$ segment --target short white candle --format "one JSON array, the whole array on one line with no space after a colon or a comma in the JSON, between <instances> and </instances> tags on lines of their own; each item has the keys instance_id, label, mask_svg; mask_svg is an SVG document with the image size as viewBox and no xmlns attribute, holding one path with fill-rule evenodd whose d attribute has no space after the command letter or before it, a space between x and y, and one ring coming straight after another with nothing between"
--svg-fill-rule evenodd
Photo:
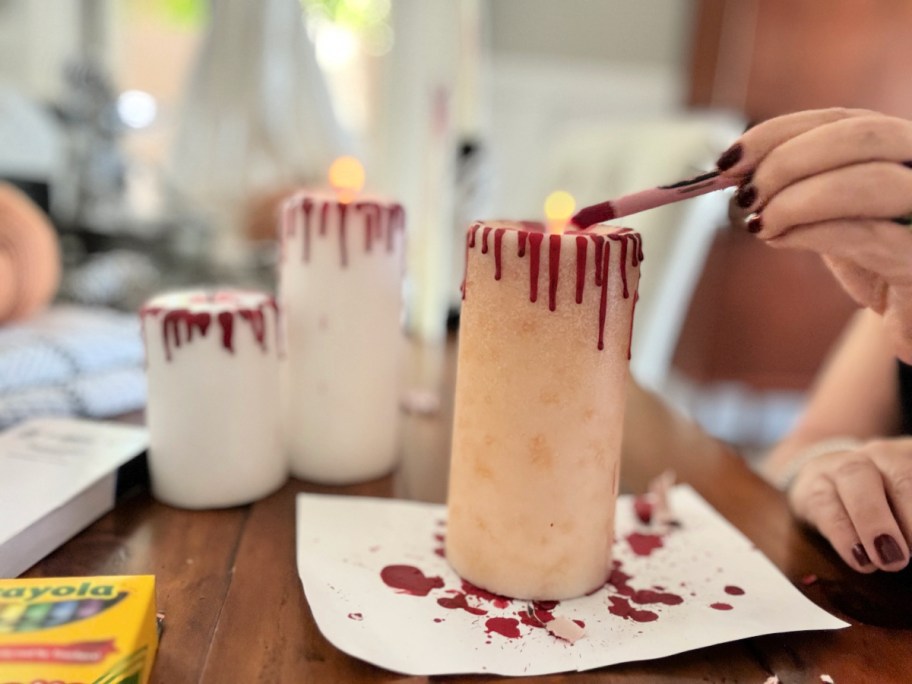
<instances>
[{"instance_id":1,"label":"short white candle","mask_svg":"<svg viewBox=\"0 0 912 684\"><path fill-rule=\"evenodd\" d=\"M279 366L280 360L278 307L273 297L257 292L233 290L195 290L157 295L140 309L147 359L148 395L147 420L150 433L150 471L154 496L166 503L187 508L213 508L243 504L262 497L276 489L287 479L287 461L282 447L279 398Z\"/></svg>"},{"instance_id":2,"label":"short white candle","mask_svg":"<svg viewBox=\"0 0 912 684\"><path fill-rule=\"evenodd\" d=\"M466 276L460 328L446 551L447 559L463 578L494 593L526 599L562 599L582 595L602 585L609 575L631 327L642 254L639 234L625 229L598 227L590 231L549 234L541 224L493 222L473 225L468 231Z\"/></svg>"},{"instance_id":3,"label":"short white candle","mask_svg":"<svg viewBox=\"0 0 912 684\"><path fill-rule=\"evenodd\" d=\"M404 212L399 204L360 195L343 195L333 192L302 191L288 198L281 211L281 261L279 267L279 295L287 323L287 367L283 384L285 422L292 475L315 482L339 484L368 480L387 473L394 467L398 455L403 251L404 243Z\"/></svg>"}]
</instances>

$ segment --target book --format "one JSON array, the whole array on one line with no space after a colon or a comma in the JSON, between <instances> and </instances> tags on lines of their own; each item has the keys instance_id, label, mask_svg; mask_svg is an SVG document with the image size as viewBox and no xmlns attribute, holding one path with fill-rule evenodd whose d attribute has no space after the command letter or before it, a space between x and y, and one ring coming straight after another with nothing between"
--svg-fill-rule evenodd
<instances>
[{"instance_id":1,"label":"book","mask_svg":"<svg viewBox=\"0 0 912 684\"><path fill-rule=\"evenodd\" d=\"M149 438L146 428L107 422L65 418L43 418L25 422L0 434L0 578L16 577L113 508L119 491L123 490L124 480L118 477L135 470L148 446Z\"/></svg>"}]
</instances>

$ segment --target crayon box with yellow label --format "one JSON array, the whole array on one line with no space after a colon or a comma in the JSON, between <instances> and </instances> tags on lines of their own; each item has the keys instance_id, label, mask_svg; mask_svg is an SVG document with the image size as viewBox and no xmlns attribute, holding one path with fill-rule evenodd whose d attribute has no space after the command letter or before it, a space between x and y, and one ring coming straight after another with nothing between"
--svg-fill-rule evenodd
<instances>
[{"instance_id":1,"label":"crayon box with yellow label","mask_svg":"<svg viewBox=\"0 0 912 684\"><path fill-rule=\"evenodd\" d=\"M18 579L0 580L0 684L33 684L37 682L59 682L63 684L144 684L148 682L158 643L155 604L154 576L101 576L95 577Z\"/></svg>"}]
</instances>

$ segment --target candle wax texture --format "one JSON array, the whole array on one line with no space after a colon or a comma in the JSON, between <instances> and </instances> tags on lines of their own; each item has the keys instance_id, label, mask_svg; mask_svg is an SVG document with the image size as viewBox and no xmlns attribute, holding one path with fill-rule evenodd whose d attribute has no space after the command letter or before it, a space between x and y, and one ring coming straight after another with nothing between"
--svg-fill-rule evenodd
<instances>
[{"instance_id":1,"label":"candle wax texture","mask_svg":"<svg viewBox=\"0 0 912 684\"><path fill-rule=\"evenodd\" d=\"M517 598L551 600L581 596L603 584L610 570L630 336L642 255L640 236L627 229L600 226L584 233L545 234L539 224L494 222L474 225L467 234L467 265L460 328L452 456L449 488L446 557L464 579L491 592Z\"/></svg>"},{"instance_id":2,"label":"candle wax texture","mask_svg":"<svg viewBox=\"0 0 912 684\"><path fill-rule=\"evenodd\" d=\"M151 299L140 309L147 355L148 398L147 419L150 435L150 471L154 496L167 503L188 508L212 508L236 505L253 501L277 489L287 477L287 462L281 442L279 382L280 347L278 309L272 296L255 292L194 290L160 295Z\"/></svg>"},{"instance_id":3,"label":"candle wax texture","mask_svg":"<svg viewBox=\"0 0 912 684\"><path fill-rule=\"evenodd\" d=\"M399 204L361 197L345 204L329 193L303 192L291 196L283 206L280 225L282 249L279 271L280 299L287 321L287 369L283 376L284 421L292 474L300 478L321 483L340 484L369 480L390 471L396 463L399 416L403 247L404 243L404 214Z\"/></svg>"}]
</instances>

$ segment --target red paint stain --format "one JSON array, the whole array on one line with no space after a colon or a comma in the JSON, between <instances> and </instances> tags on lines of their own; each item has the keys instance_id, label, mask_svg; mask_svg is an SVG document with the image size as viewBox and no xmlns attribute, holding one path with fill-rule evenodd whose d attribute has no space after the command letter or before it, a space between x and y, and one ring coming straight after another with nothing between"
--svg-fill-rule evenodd
<instances>
[{"instance_id":1,"label":"red paint stain","mask_svg":"<svg viewBox=\"0 0 912 684\"><path fill-rule=\"evenodd\" d=\"M653 604L676 605L683 603L683 599L680 595L665 591L660 586L652 589L636 589L629 584L632 577L620 569L621 563L614 560L614 566L606 584L613 586L618 594L638 604Z\"/></svg>"},{"instance_id":2,"label":"red paint stain","mask_svg":"<svg viewBox=\"0 0 912 684\"><path fill-rule=\"evenodd\" d=\"M348 613L348 618L355 621L359 621L363 620L363 615L359 612Z\"/></svg>"},{"instance_id":3,"label":"red paint stain","mask_svg":"<svg viewBox=\"0 0 912 684\"><path fill-rule=\"evenodd\" d=\"M453 596L447 597L437 598L437 604L444 608L454 610L463 610L473 615L486 615L487 611L481 608L469 605L467 601L466 594L457 591L453 591Z\"/></svg>"},{"instance_id":4,"label":"red paint stain","mask_svg":"<svg viewBox=\"0 0 912 684\"><path fill-rule=\"evenodd\" d=\"M732 605L722 602L717 602L710 605L710 607L717 610L724 611L732 610Z\"/></svg>"},{"instance_id":5,"label":"red paint stain","mask_svg":"<svg viewBox=\"0 0 912 684\"><path fill-rule=\"evenodd\" d=\"M444 588L444 581L440 576L426 577L420 569L407 565L391 565L383 568L380 573L382 581L399 592L415 596L427 596L432 589Z\"/></svg>"},{"instance_id":6,"label":"red paint stain","mask_svg":"<svg viewBox=\"0 0 912 684\"><path fill-rule=\"evenodd\" d=\"M732 585L727 585L724 589L725 592L730 595L744 595L745 593L744 589L738 586Z\"/></svg>"},{"instance_id":7,"label":"red paint stain","mask_svg":"<svg viewBox=\"0 0 912 684\"><path fill-rule=\"evenodd\" d=\"M625 538L633 552L639 556L648 556L656 549L663 547L663 542L661 536L656 534L646 534L637 532L633 532Z\"/></svg>"},{"instance_id":8,"label":"red paint stain","mask_svg":"<svg viewBox=\"0 0 912 684\"><path fill-rule=\"evenodd\" d=\"M514 618L498 617L488 618L485 624L487 633L493 632L498 634L507 638L519 638L521 634L518 626L519 622Z\"/></svg>"}]
</instances>

